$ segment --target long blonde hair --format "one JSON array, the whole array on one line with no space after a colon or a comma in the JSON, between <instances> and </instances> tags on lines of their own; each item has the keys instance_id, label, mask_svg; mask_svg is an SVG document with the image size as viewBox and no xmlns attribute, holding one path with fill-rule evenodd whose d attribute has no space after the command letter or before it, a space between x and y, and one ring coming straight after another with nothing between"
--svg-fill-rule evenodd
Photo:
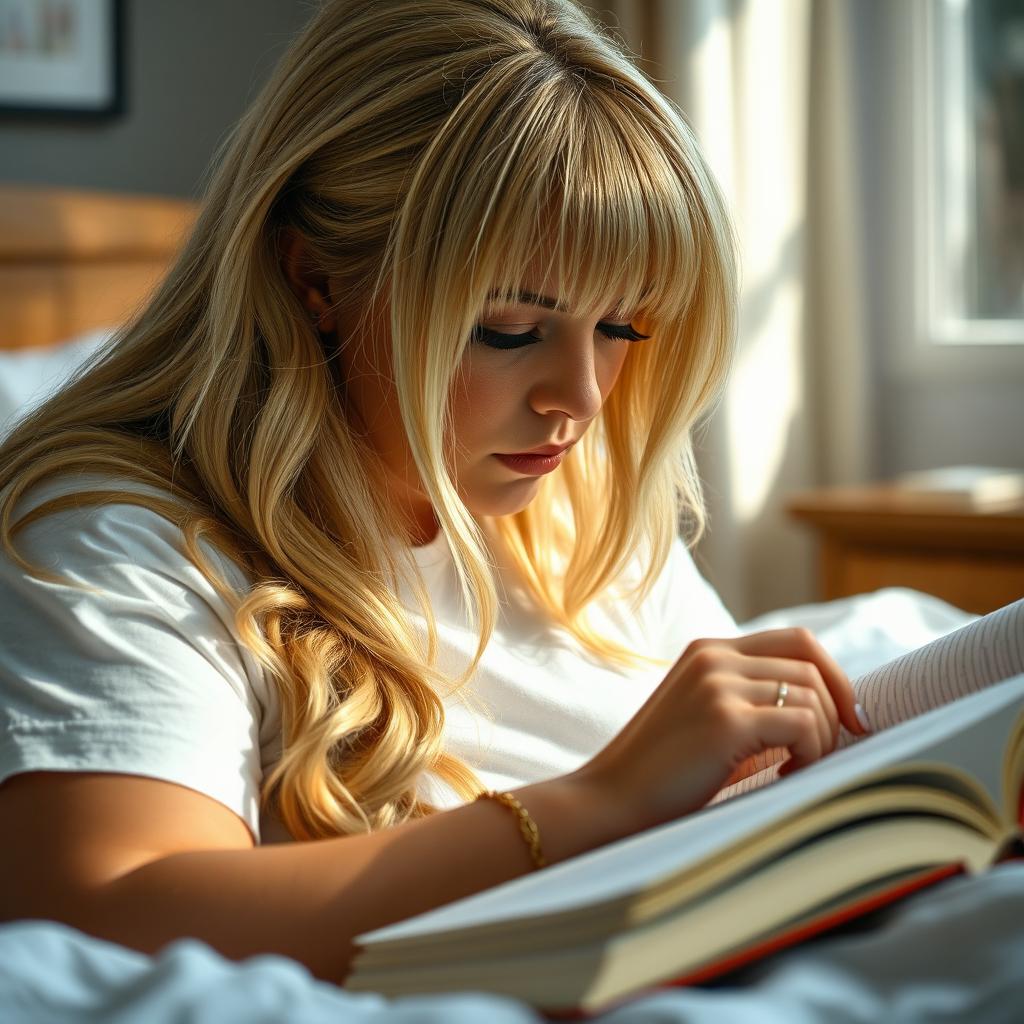
<instances>
[{"instance_id":1,"label":"long blonde hair","mask_svg":"<svg viewBox=\"0 0 1024 1024\"><path fill-rule=\"evenodd\" d=\"M376 480L379 459L353 426L319 335L282 272L279 245L284 228L300 231L320 268L345 282L347 302L389 309L395 386L414 461L448 543L479 645L457 687L471 679L494 628L499 605L486 536L459 498L444 456L452 434L448 397L472 329L492 288L514 293L524 269L544 247L570 306L592 310L614 293L651 339L634 346L592 427L521 512L489 520L533 600L592 653L623 668L646 660L600 636L587 624L586 607L609 592L640 548L650 553L632 600L637 609L662 569L682 520L693 543L704 529L703 499L691 449L693 428L720 396L733 352L737 277L735 238L723 200L682 114L642 75L618 40L568 0L326 0L221 149L195 229L169 273L145 306L59 395L25 419L0 448L0 538L8 555L39 578L57 578L21 559L12 542L19 528L69 504L129 502L155 510L180 526L187 554L235 608L237 634L275 680L281 695L283 752L261 787L296 840L370 831L436 810L417 796L417 780L429 769L467 800L483 788L469 765L442 750L443 688L452 684L436 667L437 634L428 595L392 530L394 514ZM34 483L69 470L113 474L168 491L167 498L116 488L57 498L14 523L14 504ZM215 544L255 581L249 593L234 592L200 551L200 539ZM425 651L397 594L399 579L411 585L429 627Z\"/></svg>"}]
</instances>

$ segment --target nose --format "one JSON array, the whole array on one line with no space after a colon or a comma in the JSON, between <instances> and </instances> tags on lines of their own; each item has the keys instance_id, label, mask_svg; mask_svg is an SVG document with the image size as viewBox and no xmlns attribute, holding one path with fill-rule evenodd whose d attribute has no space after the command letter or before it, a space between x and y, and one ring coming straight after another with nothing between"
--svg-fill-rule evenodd
<instances>
[{"instance_id":1,"label":"nose","mask_svg":"<svg viewBox=\"0 0 1024 1024\"><path fill-rule=\"evenodd\" d=\"M547 414L557 411L577 421L586 421L595 417L600 410L604 399L603 378L612 373L613 367L605 366L600 354L602 339L596 338L593 330L572 330L564 333L545 348L546 359L538 367L538 376L531 390L531 405L538 413Z\"/></svg>"}]
</instances>

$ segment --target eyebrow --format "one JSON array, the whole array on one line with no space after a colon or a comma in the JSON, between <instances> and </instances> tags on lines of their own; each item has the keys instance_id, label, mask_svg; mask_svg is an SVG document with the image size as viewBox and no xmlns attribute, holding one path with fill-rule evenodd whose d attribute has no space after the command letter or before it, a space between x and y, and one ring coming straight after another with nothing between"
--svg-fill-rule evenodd
<instances>
[{"instance_id":1,"label":"eyebrow","mask_svg":"<svg viewBox=\"0 0 1024 1024\"><path fill-rule=\"evenodd\" d=\"M560 303L554 298L525 290L519 290L511 294L511 300L533 305L560 312L568 312L567 307ZM496 298L505 298L500 291L495 289L490 292L487 297L489 301ZM616 304L616 309L622 301L621 297Z\"/></svg>"}]
</instances>

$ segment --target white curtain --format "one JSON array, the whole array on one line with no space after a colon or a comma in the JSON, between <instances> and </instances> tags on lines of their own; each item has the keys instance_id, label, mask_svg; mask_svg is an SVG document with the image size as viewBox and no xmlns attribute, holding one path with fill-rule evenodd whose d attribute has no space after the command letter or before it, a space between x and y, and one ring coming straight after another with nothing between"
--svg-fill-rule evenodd
<instances>
[{"instance_id":1,"label":"white curtain","mask_svg":"<svg viewBox=\"0 0 1024 1024\"><path fill-rule=\"evenodd\" d=\"M853 56L855 5L844 0L592 0L590 10L619 33L658 86L682 108L730 202L741 244L742 278L738 356L726 397L698 438L700 464L709 504L709 530L694 554L700 566L740 622L771 609L817 600L815 546L811 534L784 514L788 495L820 484L863 481L873 473L868 356L856 158L857 114Z\"/></svg>"}]
</instances>

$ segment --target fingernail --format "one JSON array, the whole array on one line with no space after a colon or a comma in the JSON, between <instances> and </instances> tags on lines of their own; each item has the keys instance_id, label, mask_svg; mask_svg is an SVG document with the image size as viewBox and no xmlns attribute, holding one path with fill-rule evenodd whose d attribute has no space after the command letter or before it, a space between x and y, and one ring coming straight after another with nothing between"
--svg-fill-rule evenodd
<instances>
[{"instance_id":1,"label":"fingernail","mask_svg":"<svg viewBox=\"0 0 1024 1024\"><path fill-rule=\"evenodd\" d=\"M871 732L872 728L868 719L866 712L860 703L855 703L854 711L858 721L866 732Z\"/></svg>"}]
</instances>

